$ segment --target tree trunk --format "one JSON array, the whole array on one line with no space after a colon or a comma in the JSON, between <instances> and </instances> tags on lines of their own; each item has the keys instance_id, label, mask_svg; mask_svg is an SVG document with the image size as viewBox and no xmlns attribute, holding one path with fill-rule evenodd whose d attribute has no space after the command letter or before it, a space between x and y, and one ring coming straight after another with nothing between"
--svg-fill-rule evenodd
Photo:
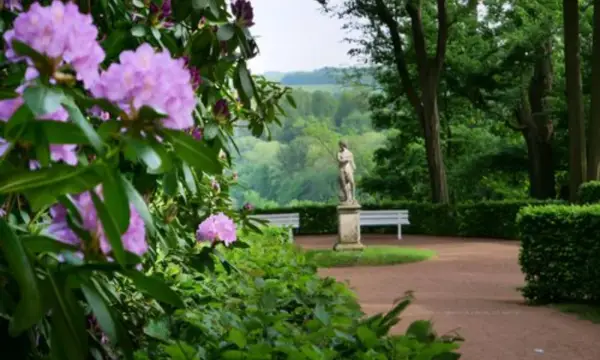
<instances>
[{"instance_id":1,"label":"tree trunk","mask_svg":"<svg viewBox=\"0 0 600 360\"><path fill-rule=\"evenodd\" d=\"M592 64L592 80L591 99L590 118L588 126L588 135L587 142L588 146L587 159L587 180L600 180L600 62L598 61L600 58L600 0L594 0L593 31L593 53L592 58L595 60Z\"/></svg>"},{"instance_id":2,"label":"tree trunk","mask_svg":"<svg viewBox=\"0 0 600 360\"><path fill-rule=\"evenodd\" d=\"M430 179L432 201L436 203L449 203L449 196L446 173L443 157L440 133L440 123L437 93L437 89L423 89L422 92L424 101L422 102L429 105L423 107L420 117L421 124L423 129L428 167Z\"/></svg>"},{"instance_id":3,"label":"tree trunk","mask_svg":"<svg viewBox=\"0 0 600 360\"><path fill-rule=\"evenodd\" d=\"M569 187L570 201L575 202L577 199L578 188L586 177L585 134L583 99L581 79L579 19L579 1L569 0L563 0L564 42L565 64L568 119L569 143Z\"/></svg>"},{"instance_id":4,"label":"tree trunk","mask_svg":"<svg viewBox=\"0 0 600 360\"><path fill-rule=\"evenodd\" d=\"M527 145L529 165L530 196L537 199L553 199L556 197L555 182L555 175L554 170L551 144L543 141L539 141L539 137L534 130L528 128L523 130L523 135Z\"/></svg>"},{"instance_id":5,"label":"tree trunk","mask_svg":"<svg viewBox=\"0 0 600 360\"><path fill-rule=\"evenodd\" d=\"M552 152L553 125L547 100L552 90L553 73L552 64L552 42L549 40L536 49L536 61L534 69L534 73L531 80L528 94L531 113L530 118L531 124L528 128L529 132L526 138L528 145L528 149L531 149L530 158L530 162L533 164L532 169L536 172L533 179L535 182L531 184L531 195L536 198L542 199L555 198L555 176Z\"/></svg>"}]
</instances>

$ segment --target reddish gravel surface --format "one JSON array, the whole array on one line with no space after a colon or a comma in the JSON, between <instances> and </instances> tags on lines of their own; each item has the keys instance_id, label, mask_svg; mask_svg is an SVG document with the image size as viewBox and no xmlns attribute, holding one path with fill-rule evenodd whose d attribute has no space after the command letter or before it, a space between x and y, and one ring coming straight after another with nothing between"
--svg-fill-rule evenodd
<instances>
[{"instance_id":1,"label":"reddish gravel surface","mask_svg":"<svg viewBox=\"0 0 600 360\"><path fill-rule=\"evenodd\" d=\"M433 319L437 331L441 334L455 330L467 340L460 349L464 360L600 360L600 326L557 311L551 308L526 306L517 290L523 283L523 277L518 264L518 242L472 239L408 236L403 240L396 240L387 236L363 236L364 245L397 245L431 249L437 251L438 256L431 260L418 263L392 266L322 269L323 276L332 276L341 281L349 281L351 287L357 292L364 311L370 315L390 309L394 301L408 290L414 291L415 301L406 311L401 322L394 329L395 333L403 331L410 322L419 319ZM297 237L296 242L305 248L327 248L332 246L335 240L334 236Z\"/></svg>"}]
</instances>

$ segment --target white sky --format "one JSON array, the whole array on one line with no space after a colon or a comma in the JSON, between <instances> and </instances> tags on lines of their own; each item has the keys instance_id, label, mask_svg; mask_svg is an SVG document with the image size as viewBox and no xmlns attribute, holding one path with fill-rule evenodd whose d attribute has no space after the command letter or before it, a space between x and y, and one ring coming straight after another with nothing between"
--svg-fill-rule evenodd
<instances>
[{"instance_id":1,"label":"white sky","mask_svg":"<svg viewBox=\"0 0 600 360\"><path fill-rule=\"evenodd\" d=\"M261 53L249 63L252 72L258 74L268 71L306 71L328 66L348 66L356 63L347 55L350 45L344 42L345 32L341 29L342 21L320 12L320 5L314 0L250 0L254 8L255 24L250 30L255 37Z\"/></svg>"}]
</instances>

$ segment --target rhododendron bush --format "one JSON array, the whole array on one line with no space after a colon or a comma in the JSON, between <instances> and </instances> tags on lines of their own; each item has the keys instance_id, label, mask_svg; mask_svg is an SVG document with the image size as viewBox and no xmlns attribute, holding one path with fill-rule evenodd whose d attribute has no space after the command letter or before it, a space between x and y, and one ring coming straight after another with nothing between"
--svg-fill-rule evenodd
<instances>
[{"instance_id":1,"label":"rhododendron bush","mask_svg":"<svg viewBox=\"0 0 600 360\"><path fill-rule=\"evenodd\" d=\"M254 25L253 9L248 1L202 0L6 1L0 1L0 29L2 40L0 65L0 338L3 344L15 338L16 349L10 358L86 359L91 358L131 358L136 345L128 327L132 319L113 309L123 305L114 291L115 284L128 284L148 296L162 313L169 314L186 304L152 269L157 251L185 245L198 269L216 259L226 262L219 250L244 246L236 231L247 222L244 213L233 213L227 195L231 151L235 151L232 135L235 126L247 126L256 137L268 133L269 125L278 123L277 117L281 112L278 102L289 90L250 74L246 62L259 52L249 29ZM178 229L177 212L181 207L189 222Z\"/></svg>"}]
</instances>

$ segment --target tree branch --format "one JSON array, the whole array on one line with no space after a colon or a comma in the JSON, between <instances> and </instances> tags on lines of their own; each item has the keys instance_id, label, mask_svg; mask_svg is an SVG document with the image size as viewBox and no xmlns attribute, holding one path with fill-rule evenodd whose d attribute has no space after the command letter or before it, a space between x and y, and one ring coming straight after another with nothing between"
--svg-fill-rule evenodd
<instances>
[{"instance_id":1,"label":"tree branch","mask_svg":"<svg viewBox=\"0 0 600 360\"><path fill-rule=\"evenodd\" d=\"M448 37L449 25L446 0L437 0L437 10L438 32L436 48L436 75L440 73L444 62L447 46Z\"/></svg>"},{"instance_id":2,"label":"tree branch","mask_svg":"<svg viewBox=\"0 0 600 360\"><path fill-rule=\"evenodd\" d=\"M421 76L426 76L428 56L427 55L426 44L422 19L421 12L421 0L409 0L406 5L406 10L411 19L411 26L412 30L411 32L416 53L417 64L418 70Z\"/></svg>"},{"instance_id":3,"label":"tree branch","mask_svg":"<svg viewBox=\"0 0 600 360\"><path fill-rule=\"evenodd\" d=\"M394 62L402 82L403 87L406 92L409 101L418 114L422 111L422 104L420 99L416 92L408 71L401 37L399 31L399 25L385 4L383 0L375 0L375 10L377 15L389 30L394 52Z\"/></svg>"}]
</instances>

